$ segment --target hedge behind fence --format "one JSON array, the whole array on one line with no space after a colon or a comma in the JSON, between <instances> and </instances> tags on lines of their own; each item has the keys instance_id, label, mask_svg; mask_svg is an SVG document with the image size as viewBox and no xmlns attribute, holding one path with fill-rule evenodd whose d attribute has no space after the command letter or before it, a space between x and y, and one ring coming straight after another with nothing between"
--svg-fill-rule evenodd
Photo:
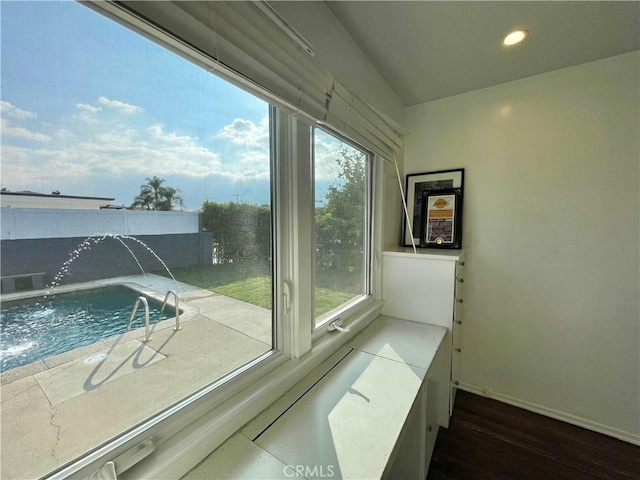
<instances>
[{"instance_id":1,"label":"hedge behind fence","mask_svg":"<svg viewBox=\"0 0 640 480\"><path fill-rule=\"evenodd\" d=\"M332 176L325 180L328 184L322 202L315 206L315 227L316 268L318 272L325 271L361 275L364 270L364 259L366 215L369 215L365 208L367 191L366 180L366 157L362 152L340 149L332 159L334 170ZM222 204L206 201L203 205L202 214L203 228L212 233L214 250L213 254L214 262L220 263L253 262L269 262L271 257L270 207L231 202Z\"/></svg>"},{"instance_id":2,"label":"hedge behind fence","mask_svg":"<svg viewBox=\"0 0 640 480\"><path fill-rule=\"evenodd\" d=\"M269 206L259 206L233 202L225 203L217 203L205 201L202 207L202 224L204 229L212 233L213 241L213 257L215 263L230 263L243 262L262 263L269 262L271 257L271 211Z\"/></svg>"}]
</instances>

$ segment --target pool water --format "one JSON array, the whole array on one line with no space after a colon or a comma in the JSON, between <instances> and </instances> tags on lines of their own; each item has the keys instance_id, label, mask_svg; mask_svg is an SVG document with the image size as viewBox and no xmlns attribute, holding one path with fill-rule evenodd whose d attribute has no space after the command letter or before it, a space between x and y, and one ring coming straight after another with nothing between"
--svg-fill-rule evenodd
<instances>
[{"instance_id":1,"label":"pool water","mask_svg":"<svg viewBox=\"0 0 640 480\"><path fill-rule=\"evenodd\" d=\"M66 352L82 346L88 345L111 336L126 332L128 321L139 293L122 286L114 286L93 290L89 290L11 302L3 302L0 314L0 371L5 371L34 362L40 359ZM150 321L152 325L157 321L161 304L149 299ZM144 326L144 307L141 303L132 324L132 329ZM163 313L163 319L175 316L174 309L167 306Z\"/></svg>"}]
</instances>

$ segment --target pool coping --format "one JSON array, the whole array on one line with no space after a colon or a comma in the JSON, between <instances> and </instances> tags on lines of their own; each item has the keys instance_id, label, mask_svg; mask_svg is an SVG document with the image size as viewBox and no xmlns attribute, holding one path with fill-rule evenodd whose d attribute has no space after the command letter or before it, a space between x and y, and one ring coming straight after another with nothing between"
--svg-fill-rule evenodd
<instances>
[{"instance_id":1,"label":"pool coping","mask_svg":"<svg viewBox=\"0 0 640 480\"><path fill-rule=\"evenodd\" d=\"M119 343L145 337L145 326L136 329L109 337L62 353L44 358L28 364L5 371L0 373L0 385L6 385L35 374L57 367L62 364L77 360ZM147 286L140 283L141 275L117 277L54 287L50 288L4 294L0 294L0 302L22 300L50 295L83 291L112 286L123 286L133 290L140 295L154 300L162 304L167 294L165 290L153 289L153 282L147 282ZM197 288L190 285L175 281L177 288L176 292L180 301L180 316L179 320L181 324L193 319L200 313L200 308L187 303L185 291ZM150 334L170 328L176 328L176 316L157 322L150 321ZM150 280L156 279L171 280L152 274L145 274L142 278ZM175 300L170 295L166 304L175 309ZM142 344L146 343L140 339Z\"/></svg>"}]
</instances>

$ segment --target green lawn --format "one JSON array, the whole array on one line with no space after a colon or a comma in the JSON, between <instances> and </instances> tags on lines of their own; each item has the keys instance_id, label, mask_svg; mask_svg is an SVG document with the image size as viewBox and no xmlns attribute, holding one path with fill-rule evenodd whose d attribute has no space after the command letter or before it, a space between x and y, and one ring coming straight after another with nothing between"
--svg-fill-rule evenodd
<instances>
[{"instance_id":1,"label":"green lawn","mask_svg":"<svg viewBox=\"0 0 640 480\"><path fill-rule=\"evenodd\" d=\"M182 268L173 268L171 271L176 280L259 306L264 308L271 309L272 286L270 270L268 266L239 264L222 264L220 265L204 265ZM344 274L334 279L322 274L319 279L319 285L316 289L316 318L338 307L354 297L358 290L350 287L346 284ZM162 272L155 272L162 275ZM164 276L168 276L165 271Z\"/></svg>"}]
</instances>

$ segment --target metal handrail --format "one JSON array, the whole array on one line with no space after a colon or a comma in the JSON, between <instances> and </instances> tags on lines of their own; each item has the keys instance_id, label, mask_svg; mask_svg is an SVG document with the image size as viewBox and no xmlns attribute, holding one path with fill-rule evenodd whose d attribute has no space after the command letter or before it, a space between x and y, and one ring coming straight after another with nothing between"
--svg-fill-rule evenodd
<instances>
[{"instance_id":1,"label":"metal handrail","mask_svg":"<svg viewBox=\"0 0 640 480\"><path fill-rule=\"evenodd\" d=\"M131 325L141 301L144 305L145 309L145 338L144 343L148 343L151 339L150 334L150 317L148 301L145 297L141 296L136 299L132 313L127 326L127 331L131 331Z\"/></svg>"},{"instance_id":2,"label":"metal handrail","mask_svg":"<svg viewBox=\"0 0 640 480\"><path fill-rule=\"evenodd\" d=\"M169 296L173 294L174 300L175 315L176 321L176 326L174 327L174 331L177 331L181 329L180 324L180 315L179 302L179 298L177 294L174 290L170 290L166 293L164 301L159 314L158 321L162 320L162 314L167 303Z\"/></svg>"}]
</instances>

